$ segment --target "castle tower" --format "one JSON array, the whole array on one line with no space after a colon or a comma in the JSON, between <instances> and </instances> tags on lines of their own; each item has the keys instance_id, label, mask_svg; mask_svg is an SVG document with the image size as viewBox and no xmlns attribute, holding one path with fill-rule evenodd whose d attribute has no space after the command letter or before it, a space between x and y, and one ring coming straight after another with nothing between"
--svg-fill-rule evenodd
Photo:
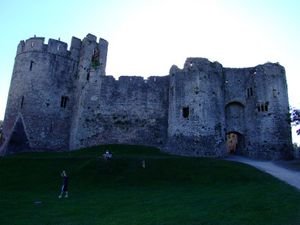
<instances>
[{"instance_id":1,"label":"castle tower","mask_svg":"<svg viewBox=\"0 0 300 225\"><path fill-rule=\"evenodd\" d=\"M170 83L169 106L168 150L175 151L180 154L189 155L214 156L220 156L225 154L225 137L224 130L225 126L223 86L223 80L222 65L216 62L212 63L203 58L188 58L185 63L184 68L181 70L174 66L170 69Z\"/></svg>"},{"instance_id":2,"label":"castle tower","mask_svg":"<svg viewBox=\"0 0 300 225\"><path fill-rule=\"evenodd\" d=\"M96 108L92 110L97 110L97 101L100 97L100 93L102 82L101 78L105 76L106 63L107 57L108 42L101 37L97 43L97 37L91 34L89 34L83 39L81 47L78 70L78 75L76 83L76 92L75 96L76 102L73 109L72 126L70 132L70 140L69 149L76 149L80 144L82 138L81 135L81 130L85 121L86 113L90 113L90 108L86 108L85 106L89 107L91 100Z\"/></svg>"},{"instance_id":3,"label":"castle tower","mask_svg":"<svg viewBox=\"0 0 300 225\"><path fill-rule=\"evenodd\" d=\"M257 66L251 70L251 74L252 80L250 84L248 82L246 97L249 104L248 115L245 122L247 125L248 134L247 151L249 156L257 158L268 158L277 159L290 157L290 151L292 148L291 143L291 131L289 119L289 107L287 87L285 72L285 69L281 65L272 63L268 63Z\"/></svg>"},{"instance_id":4,"label":"castle tower","mask_svg":"<svg viewBox=\"0 0 300 225\"><path fill-rule=\"evenodd\" d=\"M262 159L276 159L289 157L291 148L291 135L290 126L288 118L289 108L285 72L284 68L278 64L267 63L265 64L250 68L244 68L240 69L228 68L224 68L225 84L225 114L228 151L234 153ZM232 138L235 139L233 149L230 142Z\"/></svg>"},{"instance_id":5,"label":"castle tower","mask_svg":"<svg viewBox=\"0 0 300 225\"><path fill-rule=\"evenodd\" d=\"M224 80L224 93L225 99L224 103L225 119L225 129L227 145L227 153L238 154L242 155L245 154L245 144L247 137L247 125L246 121L249 116L247 112L251 112L247 109L253 107L249 102L246 102L246 93L247 87L252 87L251 85L253 81L252 77L249 74L249 69L223 68ZM249 94L253 92L253 88L250 91L250 88L248 90Z\"/></svg>"},{"instance_id":6,"label":"castle tower","mask_svg":"<svg viewBox=\"0 0 300 225\"><path fill-rule=\"evenodd\" d=\"M44 44L44 38L34 37L25 41L21 41L18 47L11 82L8 98L4 122L4 132L5 144L4 148L6 153L13 152L17 152L21 150L66 149L68 145L70 125L70 119L72 115L72 106L74 102L73 94L74 90L74 82L77 69L78 59L78 54L80 47L80 41L73 40L74 43L77 42L78 46L72 46L70 51L67 50L67 44L58 40L49 39L48 44Z\"/></svg>"}]
</instances>

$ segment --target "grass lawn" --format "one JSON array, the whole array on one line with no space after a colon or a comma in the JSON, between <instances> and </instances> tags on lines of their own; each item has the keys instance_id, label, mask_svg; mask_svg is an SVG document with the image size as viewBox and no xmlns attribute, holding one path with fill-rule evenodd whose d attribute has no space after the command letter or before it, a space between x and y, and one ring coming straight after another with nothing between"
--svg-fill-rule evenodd
<instances>
[{"instance_id":1,"label":"grass lawn","mask_svg":"<svg viewBox=\"0 0 300 225\"><path fill-rule=\"evenodd\" d=\"M215 159L181 157L164 154L153 148L130 146L111 145L71 152L59 153L26 153L0 158L0 225L88 225L92 224L115 225L261 225L300 225L300 192L294 188L280 181L249 166L238 163ZM68 172L69 182L69 199L58 199L61 182L60 172L64 169ZM110 161L105 161L100 157L107 147L113 152L114 158ZM142 159L146 160L146 168L142 169Z\"/></svg>"}]
</instances>

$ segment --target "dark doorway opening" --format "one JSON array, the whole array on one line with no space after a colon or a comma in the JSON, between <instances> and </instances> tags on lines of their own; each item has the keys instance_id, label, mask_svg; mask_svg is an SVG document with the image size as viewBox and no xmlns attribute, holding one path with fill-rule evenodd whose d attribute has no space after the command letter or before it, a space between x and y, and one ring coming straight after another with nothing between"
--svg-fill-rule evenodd
<instances>
[{"instance_id":1,"label":"dark doorway opening","mask_svg":"<svg viewBox=\"0 0 300 225\"><path fill-rule=\"evenodd\" d=\"M182 114L183 118L188 118L189 116L189 107L183 107L182 110Z\"/></svg>"},{"instance_id":2,"label":"dark doorway opening","mask_svg":"<svg viewBox=\"0 0 300 225\"><path fill-rule=\"evenodd\" d=\"M236 154L241 155L244 149L245 143L244 136L241 134L237 132L228 132L226 135L227 152L230 154Z\"/></svg>"},{"instance_id":3,"label":"dark doorway opening","mask_svg":"<svg viewBox=\"0 0 300 225\"><path fill-rule=\"evenodd\" d=\"M7 147L7 152L12 153L14 153L29 150L30 148L28 139L26 134L25 131L22 119L19 118L14 127L14 129L10 137Z\"/></svg>"}]
</instances>

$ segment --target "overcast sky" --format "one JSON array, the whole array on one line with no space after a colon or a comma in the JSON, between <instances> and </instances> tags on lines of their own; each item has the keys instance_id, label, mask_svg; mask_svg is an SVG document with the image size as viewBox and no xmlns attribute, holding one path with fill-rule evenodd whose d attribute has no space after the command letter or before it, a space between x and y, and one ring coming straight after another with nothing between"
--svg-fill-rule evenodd
<instances>
[{"instance_id":1,"label":"overcast sky","mask_svg":"<svg viewBox=\"0 0 300 225\"><path fill-rule=\"evenodd\" d=\"M217 61L226 67L250 67L267 62L278 62L286 68L290 102L291 106L300 107L299 89L300 55L300 1L296 0L83 0L46 0L40 1L26 0L0 0L1 37L0 46L0 120L4 118L4 113L17 45L20 40L25 40L35 35L45 37L47 42L49 38L60 39L65 42L70 43L72 35L81 39L90 33L109 41L107 74L117 77L121 75L140 75L146 77L153 75L167 75L170 67L175 64L182 68L186 57L205 57L212 61Z\"/></svg>"}]
</instances>

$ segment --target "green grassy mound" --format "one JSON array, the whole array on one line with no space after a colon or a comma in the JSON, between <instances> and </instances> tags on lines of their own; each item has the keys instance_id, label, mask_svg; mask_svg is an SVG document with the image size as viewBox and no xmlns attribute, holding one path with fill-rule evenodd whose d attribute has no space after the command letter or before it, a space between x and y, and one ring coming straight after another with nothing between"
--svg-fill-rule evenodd
<instances>
[{"instance_id":1,"label":"green grassy mound","mask_svg":"<svg viewBox=\"0 0 300 225\"><path fill-rule=\"evenodd\" d=\"M215 159L195 158L172 156L161 153L156 149L144 147L109 145L72 152L58 153L24 153L0 159L0 224L15 225L88 225L93 224L116 225L231 225L293 225L300 224L300 192L276 179L249 166L233 162ZM58 199L61 182L60 173L65 168L70 178L68 199ZM114 158L110 161L103 160L101 156L107 148L113 152ZM146 160L146 168L142 168L142 160Z\"/></svg>"}]
</instances>

